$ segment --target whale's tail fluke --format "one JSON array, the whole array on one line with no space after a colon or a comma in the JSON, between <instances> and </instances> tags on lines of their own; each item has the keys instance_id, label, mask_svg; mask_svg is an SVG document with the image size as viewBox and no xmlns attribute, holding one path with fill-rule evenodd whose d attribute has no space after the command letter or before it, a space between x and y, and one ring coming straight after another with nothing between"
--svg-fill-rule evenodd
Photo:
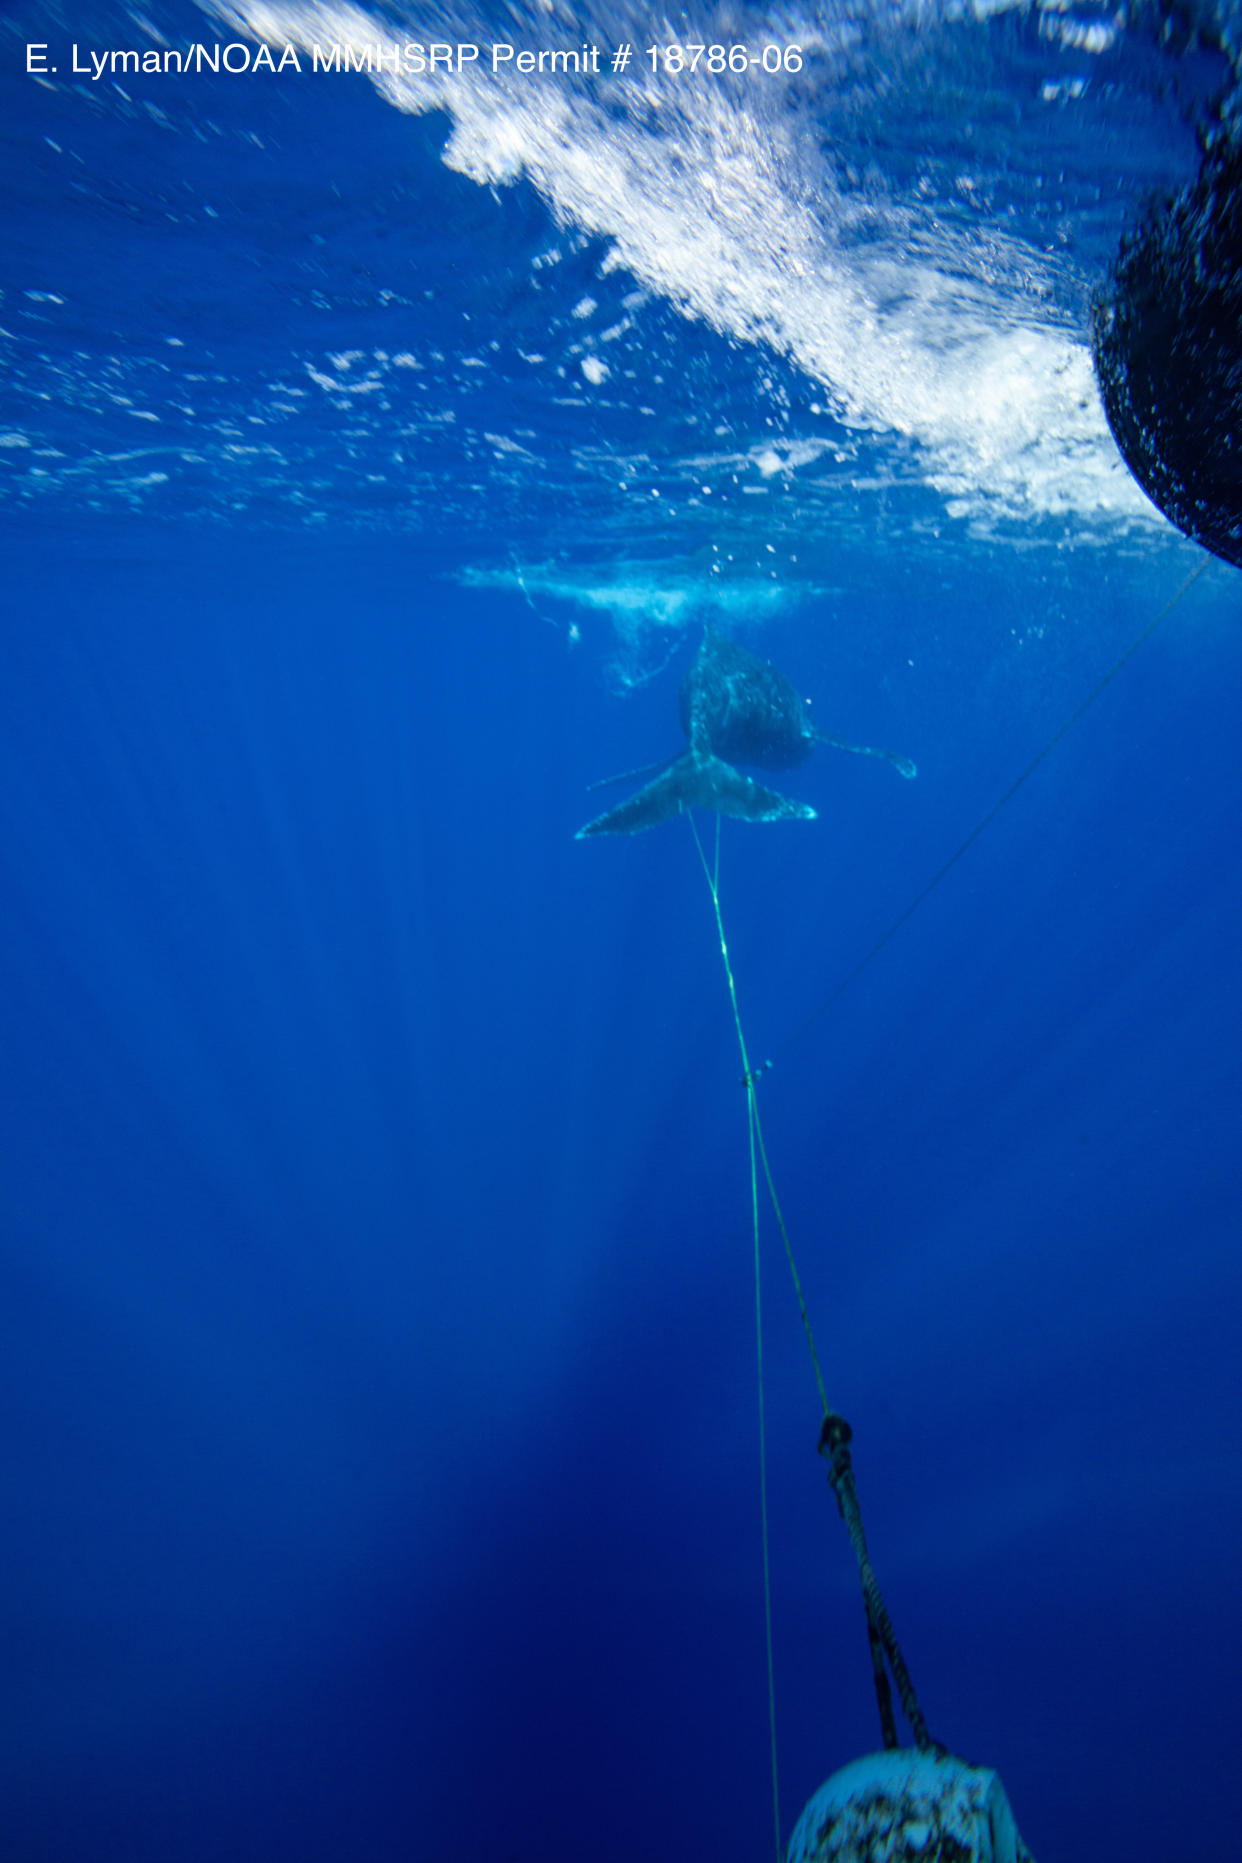
<instances>
[{"instance_id":1,"label":"whale's tail fluke","mask_svg":"<svg viewBox=\"0 0 1242 1863\"><path fill-rule=\"evenodd\" d=\"M787 798L745 776L723 759L691 749L667 766L653 781L624 803L593 820L578 831L576 839L605 834L632 834L656 825L690 809L700 808L751 821L768 821L816 818L814 808Z\"/></svg>"}]
</instances>

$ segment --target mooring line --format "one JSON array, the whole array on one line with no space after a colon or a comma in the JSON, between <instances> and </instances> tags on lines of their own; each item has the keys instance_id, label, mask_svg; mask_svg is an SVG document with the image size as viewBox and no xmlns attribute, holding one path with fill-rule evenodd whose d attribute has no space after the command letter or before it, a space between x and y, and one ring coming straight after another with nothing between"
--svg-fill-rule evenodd
<instances>
[{"instance_id":1,"label":"mooring line","mask_svg":"<svg viewBox=\"0 0 1242 1863\"><path fill-rule=\"evenodd\" d=\"M1212 559L1205 555L1177 590L1081 702L1050 737L995 804L985 814L932 877L828 995L775 1051L781 1055L794 1046L896 935L1052 751L1154 633L1208 567Z\"/></svg>"},{"instance_id":2,"label":"mooring line","mask_svg":"<svg viewBox=\"0 0 1242 1863\"><path fill-rule=\"evenodd\" d=\"M757 1372L761 1522L768 1705L775 1855L777 1863L782 1863L775 1699L769 1527L768 1522L766 1444L758 1190L756 1142L763 1153L754 1082L750 1068L720 906L718 879L719 865L720 817L717 813L713 871L708 865L692 813L687 815L710 892L746 1082L749 1140ZM764 1152L764 1167L771 1184Z\"/></svg>"}]
</instances>

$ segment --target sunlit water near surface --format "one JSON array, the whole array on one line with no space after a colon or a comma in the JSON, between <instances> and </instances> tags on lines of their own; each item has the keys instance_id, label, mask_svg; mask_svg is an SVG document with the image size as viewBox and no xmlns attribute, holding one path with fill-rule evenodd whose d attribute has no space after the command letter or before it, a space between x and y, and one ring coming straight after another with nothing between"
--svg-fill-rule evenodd
<instances>
[{"instance_id":1,"label":"sunlit water near surface","mask_svg":"<svg viewBox=\"0 0 1242 1863\"><path fill-rule=\"evenodd\" d=\"M835 1404L850 1418L871 1546L933 1733L999 1773L1040 1863L1229 1855L1236 1846L1239 1226L1238 580L1160 518L1127 475L1099 407L1086 331L1091 298L1143 200L1194 175L1198 135L1232 96L1237 10L1040 6L643 9L320 6L10 7L0 28L5 209L0 255L0 506L6 581L0 763L4 1487L5 1851L20 1863L693 1856L733 1861L771 1855L745 1104L709 898L686 825L581 845L591 782L680 750L676 683L707 620L787 671L825 732L913 757L919 778L826 750L778 784L819 810L816 823L723 824L722 905L773 1158ZM783 1828L831 1770L879 1743L856 1577L815 1450L818 1404L777 1240L764 1234L768 1443ZM313 48L431 41L602 47L600 73L313 71ZM815 1011L1197 567L1169 616L889 945L827 1009ZM93 73L89 54L268 43L285 70ZM654 74L645 48L692 41L802 48L801 70Z\"/></svg>"}]
</instances>

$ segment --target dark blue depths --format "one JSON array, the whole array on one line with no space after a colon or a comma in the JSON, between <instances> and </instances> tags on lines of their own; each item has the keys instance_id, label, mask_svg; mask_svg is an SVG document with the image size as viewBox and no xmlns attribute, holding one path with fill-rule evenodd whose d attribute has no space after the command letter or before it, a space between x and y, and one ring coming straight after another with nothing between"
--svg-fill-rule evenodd
<instances>
[{"instance_id":1,"label":"dark blue depths","mask_svg":"<svg viewBox=\"0 0 1242 1863\"><path fill-rule=\"evenodd\" d=\"M683 823L622 844L574 844L587 779L659 751L674 729L675 673L620 706L601 686L599 657L500 597L463 594L432 560L378 547L134 527L12 536L0 743L3 1017L4 1772L8 1853L26 1863L96 1859L761 1856L769 1842L744 1105L707 895ZM724 828L723 905L753 1047L778 1059L761 1090L768 1138L836 1402L852 1421L873 1549L934 1731L960 1752L998 1766L1037 1857L1228 1855L1239 1648L1237 1397L1239 1044L1235 583L1214 569L882 956L805 1032L800 1026L1150 613L1150 590L1087 567L1057 593L1094 616L1029 687L1023 651L987 644L990 569L979 562L976 615L945 598L920 619L959 638L906 716L919 782L827 752L804 773L818 823ZM815 1396L776 1243L764 1237L777 1682L785 1827L821 1776L876 1742L862 1626L846 1547L815 1456ZM874 728L850 656L791 626L764 643L805 690L837 689L845 733ZM902 589L871 593L876 625L901 628Z\"/></svg>"}]
</instances>

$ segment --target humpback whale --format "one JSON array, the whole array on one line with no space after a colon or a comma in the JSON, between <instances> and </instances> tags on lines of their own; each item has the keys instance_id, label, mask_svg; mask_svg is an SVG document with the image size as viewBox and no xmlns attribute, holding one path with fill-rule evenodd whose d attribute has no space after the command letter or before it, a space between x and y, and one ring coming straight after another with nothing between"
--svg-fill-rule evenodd
<instances>
[{"instance_id":1,"label":"humpback whale","mask_svg":"<svg viewBox=\"0 0 1242 1863\"><path fill-rule=\"evenodd\" d=\"M696 806L750 821L814 819L817 811L760 784L733 767L738 762L775 770L791 768L807 759L818 744L887 759L907 778L916 775L914 763L891 752L846 742L818 731L810 717L806 703L782 672L709 627L680 685L680 719L689 745L685 752L667 761L603 781L609 782L649 775L654 779L626 802L587 823L576 837L639 832Z\"/></svg>"}]
</instances>

